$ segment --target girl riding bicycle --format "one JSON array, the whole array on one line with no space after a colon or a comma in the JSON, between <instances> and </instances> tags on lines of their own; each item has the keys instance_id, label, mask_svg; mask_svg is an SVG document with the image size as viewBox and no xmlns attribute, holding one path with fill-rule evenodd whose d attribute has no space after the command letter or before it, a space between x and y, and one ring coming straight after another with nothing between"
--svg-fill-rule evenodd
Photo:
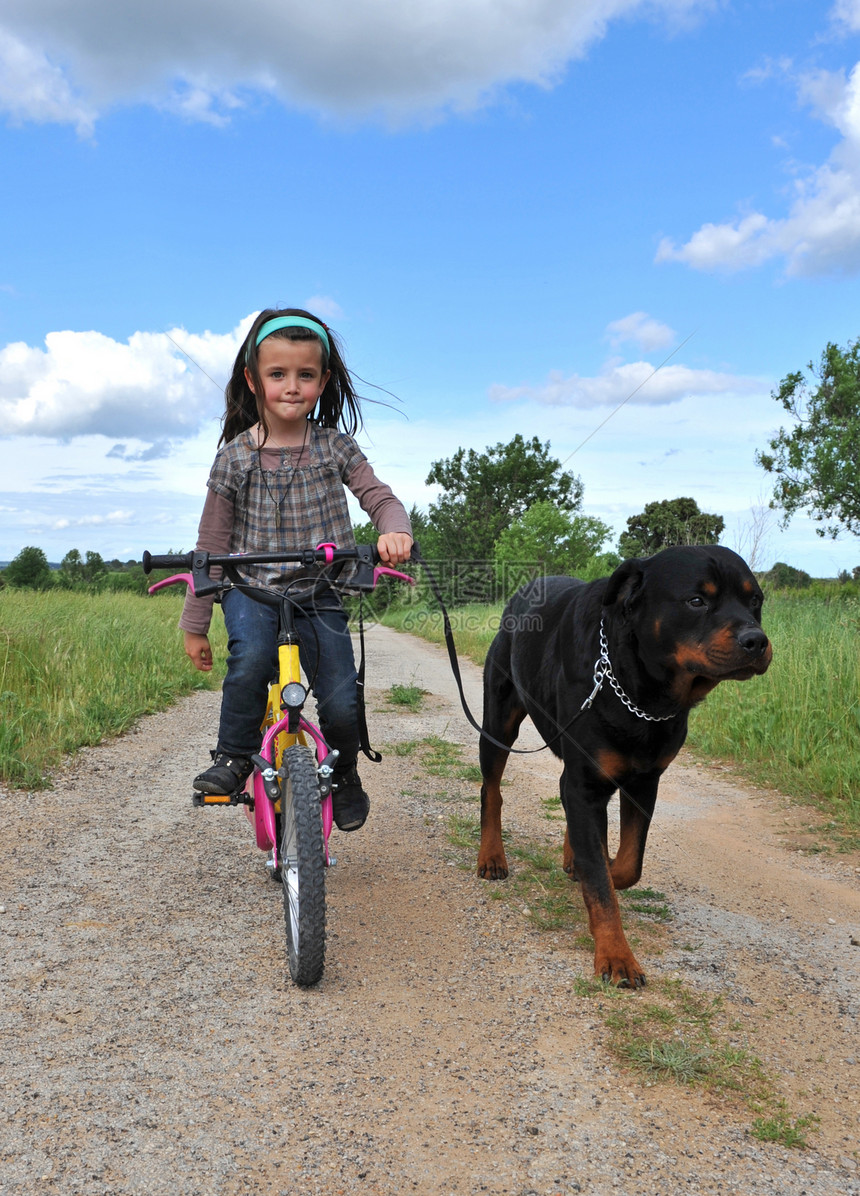
<instances>
[{"instance_id":1,"label":"girl riding bicycle","mask_svg":"<svg viewBox=\"0 0 860 1196\"><path fill-rule=\"evenodd\" d=\"M217 554L243 552L288 552L326 541L344 548L355 544L344 487L349 487L380 533L377 548L384 564L394 565L408 560L412 543L410 518L402 504L378 478L352 436L361 425L360 402L334 333L320 320L302 309L266 310L256 318L238 354L227 386L224 422L200 523L197 548ZM300 567L273 576L272 566L249 567L246 575L265 584L289 585L296 602L296 628L304 671L313 679L320 724L327 743L339 752L332 789L334 819L340 830L353 831L364 825L370 806L355 765L359 747L357 675L346 615L336 588L305 577ZM193 780L194 789L207 794L232 794L241 789L252 769L250 756L259 750L268 685L277 666L277 611L255 602L239 590L229 590L221 600L228 637L227 672L223 687L219 732L212 765ZM213 662L208 636L213 601L187 594L180 625L185 634L185 650L197 669L209 671Z\"/></svg>"}]
</instances>

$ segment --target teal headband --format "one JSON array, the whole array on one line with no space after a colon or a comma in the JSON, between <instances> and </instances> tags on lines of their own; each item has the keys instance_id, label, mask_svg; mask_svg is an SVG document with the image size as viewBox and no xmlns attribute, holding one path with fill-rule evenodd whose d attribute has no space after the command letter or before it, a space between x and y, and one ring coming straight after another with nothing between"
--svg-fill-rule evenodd
<instances>
[{"instance_id":1,"label":"teal headband","mask_svg":"<svg viewBox=\"0 0 860 1196\"><path fill-rule=\"evenodd\" d=\"M310 329L318 336L325 346L327 355L331 354L330 342L324 326L315 320L299 316L283 316L271 319L265 322L258 331L256 339L256 347L260 345L262 341L279 329L290 327L302 327Z\"/></svg>"}]
</instances>

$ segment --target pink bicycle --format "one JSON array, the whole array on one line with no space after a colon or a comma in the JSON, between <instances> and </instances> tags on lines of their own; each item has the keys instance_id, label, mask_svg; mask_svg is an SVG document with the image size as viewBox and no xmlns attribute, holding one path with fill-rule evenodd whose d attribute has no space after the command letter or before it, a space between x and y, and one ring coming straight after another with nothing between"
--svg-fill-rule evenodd
<instances>
[{"instance_id":1,"label":"pink bicycle","mask_svg":"<svg viewBox=\"0 0 860 1196\"><path fill-rule=\"evenodd\" d=\"M143 553L143 569L148 574L154 569L185 569L151 586L149 593L183 582L198 596L222 594L233 587L278 610L278 672L270 687L260 750L252 759L254 768L244 788L224 797L194 793L195 805L243 805L255 831L257 847L268 853L267 868L282 883L289 969L292 980L303 987L318 983L324 970L326 934L325 870L336 862L329 852L329 838L333 823L331 791L333 769L338 753L329 749L319 729L304 716L303 708L313 683L303 683L294 620L295 599L289 592L297 584L307 587L309 573L327 584L336 584L345 563L354 563L343 588L361 592L373 590L381 576L390 576L414 585L414 578L381 565L375 547L366 544L347 549L325 545L294 553L213 555L202 551L156 556ZM304 576L281 587L252 584L240 574L242 565L301 563ZM209 576L212 566L223 570L220 580Z\"/></svg>"}]
</instances>

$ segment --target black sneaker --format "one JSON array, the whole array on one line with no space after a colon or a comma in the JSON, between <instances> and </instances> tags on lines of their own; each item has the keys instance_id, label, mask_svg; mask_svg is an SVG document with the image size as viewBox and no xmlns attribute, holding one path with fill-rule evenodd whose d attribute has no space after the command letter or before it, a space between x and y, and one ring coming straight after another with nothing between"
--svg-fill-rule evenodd
<instances>
[{"instance_id":1,"label":"black sneaker","mask_svg":"<svg viewBox=\"0 0 860 1196\"><path fill-rule=\"evenodd\" d=\"M193 789L208 795L227 796L240 792L253 769L253 764L249 759L240 756L232 757L224 752L212 752L213 764L193 780Z\"/></svg>"},{"instance_id":2,"label":"black sneaker","mask_svg":"<svg viewBox=\"0 0 860 1196\"><path fill-rule=\"evenodd\" d=\"M369 797L363 789L355 764L343 772L336 770L332 786L333 818L340 831L353 831L359 829L367 819L370 806Z\"/></svg>"}]
</instances>

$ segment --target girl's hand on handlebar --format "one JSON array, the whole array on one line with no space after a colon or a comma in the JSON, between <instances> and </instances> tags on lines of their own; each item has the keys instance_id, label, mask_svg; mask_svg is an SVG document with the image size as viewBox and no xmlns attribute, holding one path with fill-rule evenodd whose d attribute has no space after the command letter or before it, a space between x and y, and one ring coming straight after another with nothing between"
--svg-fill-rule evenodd
<instances>
[{"instance_id":1,"label":"girl's hand on handlebar","mask_svg":"<svg viewBox=\"0 0 860 1196\"><path fill-rule=\"evenodd\" d=\"M213 663L212 653L208 636L186 631L184 635L184 647L186 653L198 671L211 671Z\"/></svg>"},{"instance_id":2,"label":"girl's hand on handlebar","mask_svg":"<svg viewBox=\"0 0 860 1196\"><path fill-rule=\"evenodd\" d=\"M380 536L377 543L377 548L381 560L383 564L391 566L409 561L411 548L413 542L411 536L405 533L387 533Z\"/></svg>"}]
</instances>

